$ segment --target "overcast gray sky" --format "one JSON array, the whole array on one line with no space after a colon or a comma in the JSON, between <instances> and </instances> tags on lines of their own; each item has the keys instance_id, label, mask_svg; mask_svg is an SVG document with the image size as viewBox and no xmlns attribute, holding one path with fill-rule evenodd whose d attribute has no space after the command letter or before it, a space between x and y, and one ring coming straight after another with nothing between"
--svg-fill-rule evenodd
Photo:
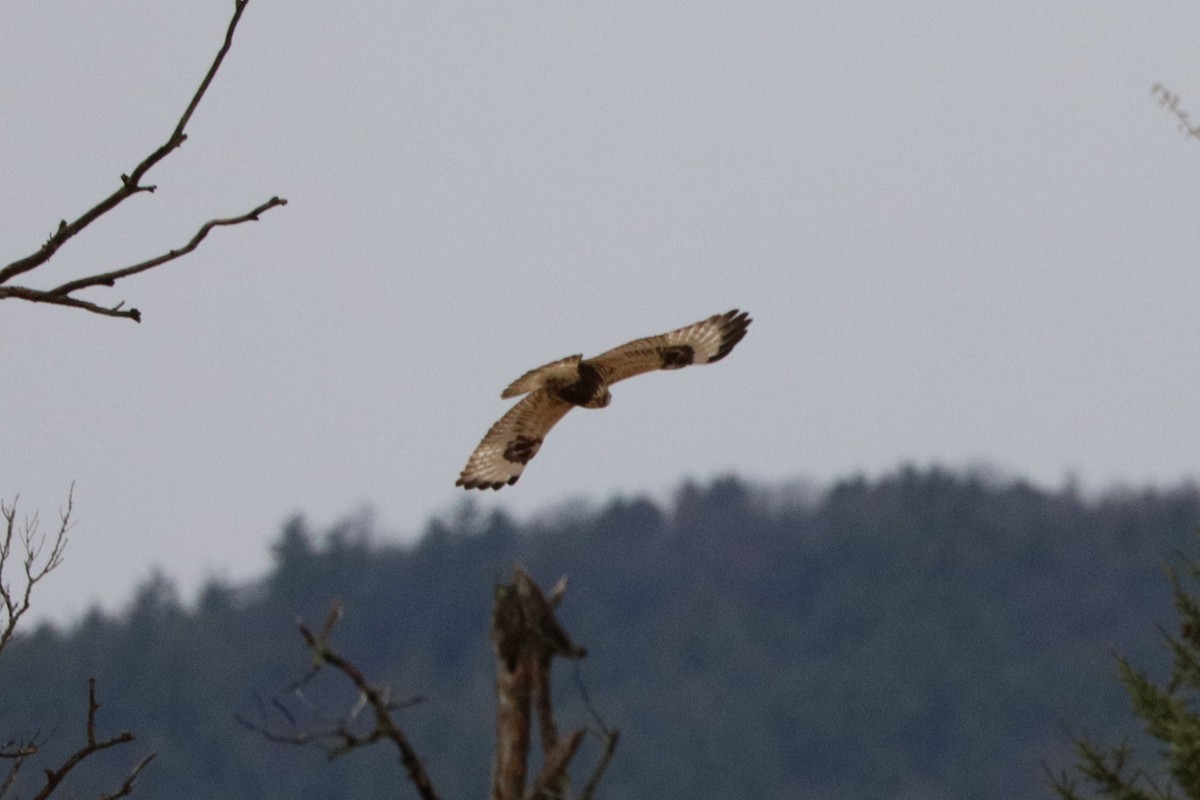
<instances>
[{"instance_id":1,"label":"overcast gray sky","mask_svg":"<svg viewBox=\"0 0 1200 800\"><path fill-rule=\"evenodd\" d=\"M568 415L516 486L477 499L525 515L575 499L671 490L681 479L733 472L770 483L886 472L903 463L988 464L1051 486L1074 473L1088 487L1173 483L1198 476L1200 372L1200 142L1186 140L1149 92L1161 80L1200 113L1200 23L1194 2L741 2L311 3L253 0L224 67L190 126L190 140L149 175L158 192L134 197L67 247L30 282L40 287L143 259L184 243L206 219L243 213L276 193L290 201L255 224L215 231L195 255L85 298L140 307L142 325L49 306L0 304L0 494L51 523L74 480L77 524L66 564L37 597L40 611L65 620L98 601L116 610L156 565L191 592L208 575L240 581L263 571L281 520L299 510L320 526L369 504L385 529L410 537L466 496L452 485L473 446L509 405L498 392L527 368L576 352L588 354L739 306L756 318L747 339L720 365L621 383L608 410ZM168 134L220 44L232 2L106 0L0 4L0 264L34 251L56 224L93 204Z\"/></svg>"}]
</instances>

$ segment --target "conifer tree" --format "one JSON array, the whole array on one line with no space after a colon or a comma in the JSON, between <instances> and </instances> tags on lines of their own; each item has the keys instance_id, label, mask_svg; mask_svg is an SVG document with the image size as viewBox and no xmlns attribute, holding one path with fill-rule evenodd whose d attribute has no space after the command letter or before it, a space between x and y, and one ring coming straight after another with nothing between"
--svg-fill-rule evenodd
<instances>
[{"instance_id":1,"label":"conifer tree","mask_svg":"<svg viewBox=\"0 0 1200 800\"><path fill-rule=\"evenodd\" d=\"M1180 580L1178 570L1168 567L1167 572L1174 589L1174 603L1180 618L1178 635L1162 630L1173 659L1171 677L1164 686L1156 683L1122 657L1117 657L1119 674L1148 740L1159 744L1157 760L1148 761L1144 746L1140 754L1128 738L1114 746L1105 746L1086 736L1075 737L1077 761L1073 769L1050 777L1049 784L1062 800L1084 800L1088 798L1117 798L1121 800L1200 800L1200 595L1189 593ZM1183 566L1191 584L1200 585L1200 563L1185 559Z\"/></svg>"}]
</instances>

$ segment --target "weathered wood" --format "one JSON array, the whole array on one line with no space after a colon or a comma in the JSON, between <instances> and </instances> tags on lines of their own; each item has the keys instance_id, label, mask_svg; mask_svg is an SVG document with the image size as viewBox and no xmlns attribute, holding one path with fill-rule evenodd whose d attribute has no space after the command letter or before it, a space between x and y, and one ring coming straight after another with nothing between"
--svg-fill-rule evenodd
<instances>
[{"instance_id":1,"label":"weathered wood","mask_svg":"<svg viewBox=\"0 0 1200 800\"><path fill-rule=\"evenodd\" d=\"M524 569L518 566L513 568L513 583L496 586L492 636L497 667L497 740L490 796L492 800L520 800L524 796L535 706L541 738L544 766L531 791L537 797L548 792L562 796L567 786L567 767L583 738L584 730L574 731L564 743L559 740L550 690L550 676L554 657L578 659L586 656L586 650L572 641L556 617L554 610L563 593L563 585L556 586L549 600Z\"/></svg>"}]
</instances>

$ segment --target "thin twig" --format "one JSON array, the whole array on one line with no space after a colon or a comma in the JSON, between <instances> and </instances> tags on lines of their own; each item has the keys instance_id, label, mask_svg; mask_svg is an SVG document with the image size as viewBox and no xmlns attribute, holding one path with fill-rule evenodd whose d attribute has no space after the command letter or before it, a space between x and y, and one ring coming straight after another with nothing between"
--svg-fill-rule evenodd
<instances>
[{"instance_id":1,"label":"thin twig","mask_svg":"<svg viewBox=\"0 0 1200 800\"><path fill-rule=\"evenodd\" d=\"M236 0L234 13L226 33L225 41L208 72L167 141L144 159L127 175L121 175L121 187L70 223L62 220L57 229L39 250L0 269L0 283L5 283L13 277L36 268L50 259L61 246L97 219L133 194L142 191L154 191L154 186L140 186L140 180L151 168L186 141L185 127L196 107L202 98L231 44L233 33L249 0Z\"/></svg>"},{"instance_id":2,"label":"thin twig","mask_svg":"<svg viewBox=\"0 0 1200 800\"><path fill-rule=\"evenodd\" d=\"M303 745L333 741L343 742L362 738L355 735L344 724L326 729L303 730L296 730L290 733L282 733L272 729L265 724L256 723L240 715L235 713L233 718L236 722L249 730L262 736L273 743L295 745ZM330 750L330 754L333 759L337 754Z\"/></svg>"},{"instance_id":3,"label":"thin twig","mask_svg":"<svg viewBox=\"0 0 1200 800\"><path fill-rule=\"evenodd\" d=\"M602 755L593 772L580 795L579 800L592 800L601 780L614 756L619 737L619 731L612 729L604 732L602 739L604 743L604 749Z\"/></svg>"},{"instance_id":4,"label":"thin twig","mask_svg":"<svg viewBox=\"0 0 1200 800\"><path fill-rule=\"evenodd\" d=\"M7 797L8 793L22 768L28 759L39 752L41 745L37 740L38 733L28 740L20 743L9 742L5 744L4 749L0 749L0 759L11 760L11 764L3 780L0 784L0 798Z\"/></svg>"},{"instance_id":5,"label":"thin twig","mask_svg":"<svg viewBox=\"0 0 1200 800\"><path fill-rule=\"evenodd\" d=\"M0 654L13 636L20 620L31 606L33 587L61 564L67 541L67 533L71 525L74 482L68 492L66 508L60 512L60 524L45 556L46 537L37 537L39 519L37 514L26 520L22 529L18 532L16 522L18 497L9 506L0 500L0 516L3 520L4 531L0 541L0 604L6 617L0 628ZM4 578L4 570L10 564L14 554L12 550L14 539L19 539L24 551L22 562L24 586L16 592Z\"/></svg>"},{"instance_id":6,"label":"thin twig","mask_svg":"<svg viewBox=\"0 0 1200 800\"><path fill-rule=\"evenodd\" d=\"M105 793L101 795L100 800L115 800L119 798L127 796L132 793L137 779L144 768L156 757L156 753L150 753L137 764L126 777L122 784L115 793Z\"/></svg>"},{"instance_id":7,"label":"thin twig","mask_svg":"<svg viewBox=\"0 0 1200 800\"><path fill-rule=\"evenodd\" d=\"M216 74L231 46L234 33L249 0L235 0L235 9L232 17L228 25L223 43L208 71L184 112L172 134L171 140L185 138L184 130ZM143 171L154 164L150 163Z\"/></svg>"},{"instance_id":8,"label":"thin twig","mask_svg":"<svg viewBox=\"0 0 1200 800\"><path fill-rule=\"evenodd\" d=\"M262 213L276 206L286 205L286 201L278 197L273 197L249 212L236 217L211 220L203 225L193 237L181 248L168 251L167 253L131 266L71 281L48 291L49 295L62 296L86 287L98 285L113 286L117 280L145 271L178 258L195 250L214 227L235 225L251 221L257 221Z\"/></svg>"},{"instance_id":9,"label":"thin twig","mask_svg":"<svg viewBox=\"0 0 1200 800\"><path fill-rule=\"evenodd\" d=\"M331 612L321 636L317 636L303 624L298 625L301 635L312 652L315 663L329 665L346 675L373 711L376 723L374 729L364 736L355 735L344 726L333 733L341 740L341 744L330 752L332 756L340 755L356 747L371 744L382 739L390 740L398 749L401 761L409 777L423 800L439 800L423 764L405 735L393 719L391 713L397 706L390 702L390 691L375 686L368 681L359 669L330 646L328 636L340 614L338 610Z\"/></svg>"},{"instance_id":10,"label":"thin twig","mask_svg":"<svg viewBox=\"0 0 1200 800\"><path fill-rule=\"evenodd\" d=\"M576 669L574 676L577 689L585 706L599 730L604 747L601 757L593 771L580 796L579 800L592 800L600 782L614 755L619 739L619 731L608 726L600 716L592 701L578 669Z\"/></svg>"},{"instance_id":11,"label":"thin twig","mask_svg":"<svg viewBox=\"0 0 1200 800\"><path fill-rule=\"evenodd\" d=\"M235 9L226 30L224 40L208 70L166 142L149 154L128 173L120 175L120 187L69 223L64 219L38 250L0 269L0 285L37 268L49 261L60 248L89 225L134 194L155 191L155 185L142 185L141 180L153 167L187 140L186 128L230 49L235 31L249 0L235 0ZM131 266L94 275L68 282L50 290L39 290L21 286L0 286L0 300L12 298L78 308L106 316L128 318L140 323L140 312L135 308L124 309L123 302L110 307L71 297L69 293L88 287L100 285L112 286L118 280L164 264L194 250L214 226L231 225L257 219L258 215L273 207L285 205L285 200L274 197L252 211L237 217L213 220L205 224L189 243L182 248Z\"/></svg>"},{"instance_id":12,"label":"thin twig","mask_svg":"<svg viewBox=\"0 0 1200 800\"><path fill-rule=\"evenodd\" d=\"M1159 82L1152 87L1152 92L1158 100L1160 105L1172 113L1178 120L1180 129L1187 137L1200 139L1200 124L1192 124L1188 111L1180 107L1180 96L1171 92Z\"/></svg>"},{"instance_id":13,"label":"thin twig","mask_svg":"<svg viewBox=\"0 0 1200 800\"><path fill-rule=\"evenodd\" d=\"M88 708L86 727L86 744L72 754L56 769L48 769L44 770L46 782L41 791L34 796L34 800L44 800L50 796L73 769L93 754L135 740L133 733L123 732L107 739L97 739L95 731L96 715L100 707L95 696L95 677L89 679ZM153 754L137 766L126 781L132 791L133 781L137 775L153 756ZM115 796L125 796L127 792Z\"/></svg>"},{"instance_id":14,"label":"thin twig","mask_svg":"<svg viewBox=\"0 0 1200 800\"><path fill-rule=\"evenodd\" d=\"M5 747L13 746L13 749L0 749L0 760L18 760L26 758L37 753L40 747L33 741L29 741L16 744L11 742Z\"/></svg>"},{"instance_id":15,"label":"thin twig","mask_svg":"<svg viewBox=\"0 0 1200 800\"><path fill-rule=\"evenodd\" d=\"M586 656L586 649L573 642L553 612L565 593L564 580L547 596L524 570L515 566L513 583L495 586L492 637L497 666L496 745L491 787L492 800L552 800L569 796L568 769L589 729L579 728L560 739L554 717L549 678L553 656L576 659ZM348 677L359 697L352 712L330 728L298 730L293 716L277 699L271 702L292 727L290 731L273 730L267 722L269 712L259 696L254 697L264 723L255 723L235 714L236 722L274 742L294 745L323 744L330 758L388 739L398 747L409 777L424 800L437 798L425 769L390 713L404 705L391 701L389 690L371 684L356 666L332 648L328 640L343 610L335 601L319 634L300 623L300 632L312 655L312 664L301 678L291 684L290 691L306 703L302 689L327 665ZM585 701L603 730L604 753L585 787L584 799L591 800L615 752L619 733L605 728L584 692ZM535 704L543 745L542 767L526 791L528 762ZM371 729L355 731L350 724L359 710L370 707L376 720Z\"/></svg>"},{"instance_id":16,"label":"thin twig","mask_svg":"<svg viewBox=\"0 0 1200 800\"><path fill-rule=\"evenodd\" d=\"M21 758L14 761L6 774L2 783L0 783L0 797L6 797L18 774L25 761L25 758Z\"/></svg>"},{"instance_id":17,"label":"thin twig","mask_svg":"<svg viewBox=\"0 0 1200 800\"><path fill-rule=\"evenodd\" d=\"M140 311L136 308L123 309L123 302L114 307L108 308L73 297L69 293L93 286L113 286L117 280L160 266L190 253L196 249L214 227L235 225L258 220L262 213L276 206L286 205L287 200L277 197L273 197L256 208L240 216L211 220L203 225L185 245L161 255L130 266L77 279L48 290L38 290L20 286L0 287L0 298L13 297L29 301L76 307L109 316L129 318L140 322Z\"/></svg>"}]
</instances>

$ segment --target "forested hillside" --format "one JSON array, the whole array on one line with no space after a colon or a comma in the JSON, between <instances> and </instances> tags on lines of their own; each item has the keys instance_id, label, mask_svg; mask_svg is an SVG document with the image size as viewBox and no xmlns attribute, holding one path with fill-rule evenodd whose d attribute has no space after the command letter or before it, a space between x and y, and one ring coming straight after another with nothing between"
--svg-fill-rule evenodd
<instances>
[{"instance_id":1,"label":"forested hillside","mask_svg":"<svg viewBox=\"0 0 1200 800\"><path fill-rule=\"evenodd\" d=\"M1161 563L1178 551L1196 552L1200 494L1195 487L1112 495L1100 500L944 471L906 469L879 481L845 480L809 498L726 479L707 486L684 485L669 508L635 497L525 525L470 511L432 523L415 546L392 545L363 518L320 532L296 518L277 539L274 569L254 586L211 585L194 608L181 605L165 577L149 579L119 618L94 613L67 631L42 627L12 645L0 669L0 738L47 738L46 757L71 749L82 728L88 676L97 677L103 731L133 730L139 747L92 760L117 776L147 751L160 752L141 778L136 797L365 798L414 795L391 751L356 753L330 764L318 750L274 745L236 723L233 715L282 723L272 700L285 701L303 726L327 723L354 703L314 683L300 698L287 688L309 665L294 624L299 616L318 625L334 596L346 607L334 642L374 680L394 686L397 698L424 697L399 715L445 799L486 797L493 734L492 659L487 635L493 586L518 561L546 586L566 574L571 584L559 616L590 653L577 672L599 714L622 733L621 748L600 792L604 798L1045 798L1040 761L1062 765L1071 760L1062 722L1115 738L1129 729L1127 702L1114 677L1113 648L1148 667L1169 663L1154 626L1174 619ZM565 725L589 720L570 668L556 680ZM97 785L94 772L78 775L76 786Z\"/></svg>"}]
</instances>

